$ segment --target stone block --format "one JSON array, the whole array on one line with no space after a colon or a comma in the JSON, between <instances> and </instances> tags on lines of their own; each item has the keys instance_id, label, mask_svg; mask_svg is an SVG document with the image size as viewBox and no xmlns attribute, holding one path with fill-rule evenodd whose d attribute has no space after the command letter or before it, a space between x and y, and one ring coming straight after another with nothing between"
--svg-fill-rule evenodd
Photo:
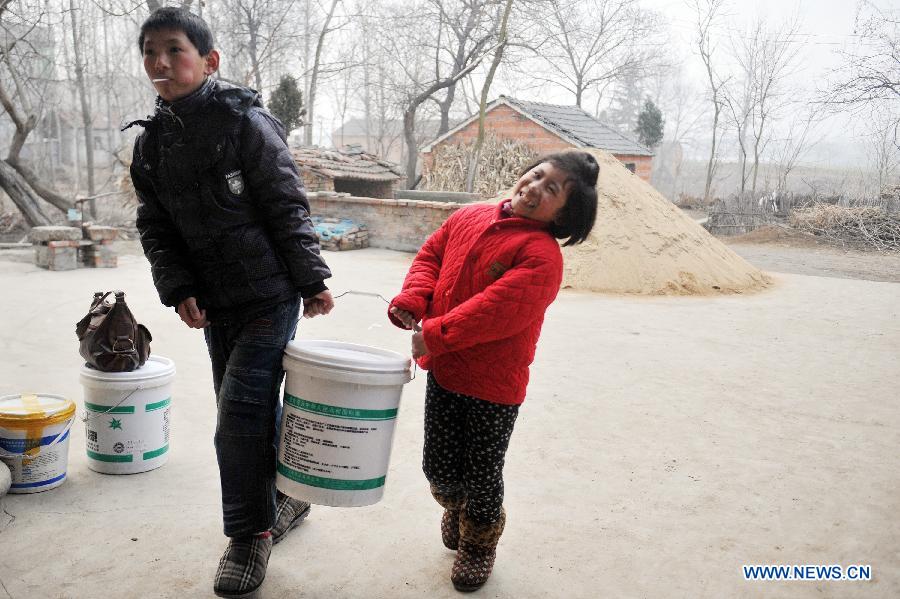
<instances>
[{"instance_id":1,"label":"stone block","mask_svg":"<svg viewBox=\"0 0 900 599\"><path fill-rule=\"evenodd\" d=\"M70 246L35 245L35 264L40 267L55 271L70 270L76 269L78 265L78 248Z\"/></svg>"},{"instance_id":2,"label":"stone block","mask_svg":"<svg viewBox=\"0 0 900 599\"><path fill-rule=\"evenodd\" d=\"M119 231L117 227L101 226L91 226L86 228L87 238L93 241L112 241L117 239Z\"/></svg>"},{"instance_id":3,"label":"stone block","mask_svg":"<svg viewBox=\"0 0 900 599\"><path fill-rule=\"evenodd\" d=\"M29 232L29 240L34 243L65 240L78 240L82 239L82 232L80 228L76 227L54 226L38 226L32 228Z\"/></svg>"}]
</instances>

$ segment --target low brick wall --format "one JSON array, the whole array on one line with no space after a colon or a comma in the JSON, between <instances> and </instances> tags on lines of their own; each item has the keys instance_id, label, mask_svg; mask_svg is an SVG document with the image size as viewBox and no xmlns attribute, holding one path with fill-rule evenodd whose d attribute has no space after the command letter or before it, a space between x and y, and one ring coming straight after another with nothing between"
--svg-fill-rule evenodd
<instances>
[{"instance_id":1,"label":"low brick wall","mask_svg":"<svg viewBox=\"0 0 900 599\"><path fill-rule=\"evenodd\" d=\"M462 206L457 203L373 198L313 193L309 193L308 197L312 215L330 218L346 218L366 225L368 229L370 247L375 247L412 252L416 252L430 235L456 210Z\"/></svg>"}]
</instances>

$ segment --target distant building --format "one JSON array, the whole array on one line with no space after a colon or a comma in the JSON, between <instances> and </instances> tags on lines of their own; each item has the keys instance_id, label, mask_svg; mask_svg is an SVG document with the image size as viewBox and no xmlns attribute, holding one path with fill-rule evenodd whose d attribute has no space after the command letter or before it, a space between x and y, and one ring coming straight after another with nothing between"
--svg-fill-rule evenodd
<instances>
[{"instance_id":1,"label":"distant building","mask_svg":"<svg viewBox=\"0 0 900 599\"><path fill-rule=\"evenodd\" d=\"M653 152L630 137L605 124L579 107L522 101L506 96L501 96L486 107L485 128L496 136L510 138L529 145L537 155L572 148L596 148L609 152L639 177L649 182L651 173ZM465 120L421 149L422 154L423 172L427 172L431 165L433 149L443 144L470 144L477 138L478 126L478 115Z\"/></svg>"},{"instance_id":2,"label":"distant building","mask_svg":"<svg viewBox=\"0 0 900 599\"><path fill-rule=\"evenodd\" d=\"M403 134L403 121L398 119L391 119L380 121L373 120L368 122L363 118L352 118L331 133L332 143L335 147L342 147L346 145L355 145L359 146L369 153L374 154L397 164L405 164L406 146ZM440 121L435 119L422 119L416 121L417 129L417 144L436 137Z\"/></svg>"},{"instance_id":3,"label":"distant building","mask_svg":"<svg viewBox=\"0 0 900 599\"><path fill-rule=\"evenodd\" d=\"M382 198L393 198L393 192L398 186L403 176L400 166L365 152L358 146L345 147L340 150L306 146L292 148L291 152L299 169L306 189L312 192L329 191L344 193L359 197Z\"/></svg>"}]
</instances>

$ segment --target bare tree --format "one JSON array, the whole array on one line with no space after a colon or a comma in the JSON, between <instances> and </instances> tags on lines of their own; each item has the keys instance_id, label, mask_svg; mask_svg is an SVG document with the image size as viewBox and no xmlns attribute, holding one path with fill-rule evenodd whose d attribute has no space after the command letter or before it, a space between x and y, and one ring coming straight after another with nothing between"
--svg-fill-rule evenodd
<instances>
[{"instance_id":1,"label":"bare tree","mask_svg":"<svg viewBox=\"0 0 900 599\"><path fill-rule=\"evenodd\" d=\"M870 122L871 132L868 136L869 142L867 148L871 167L876 177L875 195L882 193L889 185L897 183L897 173L900 166L900 142L897 138L896 115L892 115L882 108L877 108L872 111Z\"/></svg>"},{"instance_id":2,"label":"bare tree","mask_svg":"<svg viewBox=\"0 0 900 599\"><path fill-rule=\"evenodd\" d=\"M42 184L38 176L21 160L21 153L29 136L38 124L40 113L40 102L46 93L46 86L40 85L41 81L47 79L50 66L45 55L52 39L46 15L43 11L32 13L24 11L12 14L8 12L11 1L0 0L0 31L3 37L0 41L0 64L3 68L0 74L0 102L14 127L13 135L6 158L0 161L0 185L20 211L29 225L50 224L50 219L39 200L43 200L58 209L64 211L72 207L71 201Z\"/></svg>"},{"instance_id":3,"label":"bare tree","mask_svg":"<svg viewBox=\"0 0 900 599\"><path fill-rule=\"evenodd\" d=\"M789 75L801 48L796 39L796 35L799 30L799 21L794 19L775 29L768 30L763 22L754 29L761 32L758 37L755 81L753 93L755 97L751 131L753 138L753 172L751 193L756 194L760 159L768 138L769 129L779 110L784 107L784 82Z\"/></svg>"},{"instance_id":4,"label":"bare tree","mask_svg":"<svg viewBox=\"0 0 900 599\"><path fill-rule=\"evenodd\" d=\"M541 56L550 66L543 78L564 88L574 95L576 105L581 107L586 92L627 76L643 75L658 64L663 45L662 26L657 14L642 8L637 0L549 0L545 18L538 21L548 39L541 49Z\"/></svg>"},{"instance_id":5,"label":"bare tree","mask_svg":"<svg viewBox=\"0 0 900 599\"><path fill-rule=\"evenodd\" d=\"M713 56L715 49L711 39L711 31L725 0L692 0L692 6L695 10L697 31L696 46L705 67L710 94L709 99L712 104L713 116L710 156L707 168L707 173L704 191L704 203L709 203L710 191L717 160L717 145L719 134L719 121L724 102L723 88L727 80L722 80L717 74L713 64Z\"/></svg>"},{"instance_id":6,"label":"bare tree","mask_svg":"<svg viewBox=\"0 0 900 599\"><path fill-rule=\"evenodd\" d=\"M485 135L485 114L488 95L495 74L503 58L504 49L508 43L508 22L513 4L513 0L507 0L501 18L499 33L499 38L490 67L482 87L479 106L478 129L478 134L472 150L467 172L466 191L470 193L474 190L475 179Z\"/></svg>"},{"instance_id":7,"label":"bare tree","mask_svg":"<svg viewBox=\"0 0 900 599\"><path fill-rule=\"evenodd\" d=\"M725 85L722 90L722 96L732 119L731 123L735 128L739 154L738 158L740 167L740 193L744 192L750 176L750 169L748 169L749 149L748 130L751 126L751 118L756 111L759 69L758 62L761 58L762 33L762 20L756 20L752 29L745 35L735 35L731 37L731 52L741 75L740 79L732 80L731 85Z\"/></svg>"},{"instance_id":8,"label":"bare tree","mask_svg":"<svg viewBox=\"0 0 900 599\"><path fill-rule=\"evenodd\" d=\"M69 0L69 14L72 26L71 30L74 55L74 65L75 83L80 102L86 153L86 165L85 169L87 174L88 196L93 198L95 194L94 179L94 149L93 120L88 92L85 81L85 74L86 66L83 59L83 32L78 20L80 9L76 4L75 0ZM96 201L92 198L89 203L91 215L97 217Z\"/></svg>"},{"instance_id":9,"label":"bare tree","mask_svg":"<svg viewBox=\"0 0 900 599\"><path fill-rule=\"evenodd\" d=\"M401 98L403 115L403 135L406 147L407 186L415 186L417 157L416 118L421 106L438 93L454 85L472 72L489 52L493 51L492 43L496 36L499 17L491 10L497 6L497 0L421 0L395 8L388 21L393 32L382 36L386 52L396 69L387 73L393 80L390 84ZM454 60L448 61L440 40L447 23L450 18L459 21L461 33L459 39L464 41L463 61L458 62ZM402 37L395 34L398 27L405 33ZM442 64L440 69L433 68L436 62Z\"/></svg>"},{"instance_id":10,"label":"bare tree","mask_svg":"<svg viewBox=\"0 0 900 599\"><path fill-rule=\"evenodd\" d=\"M824 100L835 110L857 109L867 113L873 105L884 106L887 114L891 114L890 122L896 133L900 126L900 8L881 8L870 0L859 0L854 30L860 42L843 52L844 66L835 74L835 78ZM895 134L895 142L900 144L900 139Z\"/></svg>"},{"instance_id":11,"label":"bare tree","mask_svg":"<svg viewBox=\"0 0 900 599\"><path fill-rule=\"evenodd\" d=\"M310 72L309 89L307 95L307 105L308 125L305 131L305 144L312 145L314 121L315 99L316 101L317 88L326 36L334 30L331 26L335 11L340 0L331 0L330 5L317 39L316 47L313 64Z\"/></svg>"},{"instance_id":12,"label":"bare tree","mask_svg":"<svg viewBox=\"0 0 900 599\"><path fill-rule=\"evenodd\" d=\"M776 189L780 194L788 190L788 178L804 155L821 141L822 137L818 133L818 127L821 123L821 110L811 104L806 107L796 110L783 139L775 140L772 155L777 177Z\"/></svg>"},{"instance_id":13,"label":"bare tree","mask_svg":"<svg viewBox=\"0 0 900 599\"><path fill-rule=\"evenodd\" d=\"M274 82L281 73L280 64L298 39L299 19L296 0L285 0L281 2L271 2L267 0L220 0L223 8L210 19L212 25L219 33L219 43L230 58L222 66L223 74L244 84L253 86L261 92L268 82Z\"/></svg>"}]
</instances>

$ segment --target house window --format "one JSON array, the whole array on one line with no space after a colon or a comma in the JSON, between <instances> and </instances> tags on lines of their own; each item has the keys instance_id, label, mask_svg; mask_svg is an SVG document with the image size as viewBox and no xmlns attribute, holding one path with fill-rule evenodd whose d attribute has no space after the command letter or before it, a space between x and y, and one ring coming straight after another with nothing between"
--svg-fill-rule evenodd
<instances>
[{"instance_id":1,"label":"house window","mask_svg":"<svg viewBox=\"0 0 900 599\"><path fill-rule=\"evenodd\" d=\"M636 163L632 162L627 162L629 163L624 163L625 167L632 173L635 173L636 169Z\"/></svg>"}]
</instances>

